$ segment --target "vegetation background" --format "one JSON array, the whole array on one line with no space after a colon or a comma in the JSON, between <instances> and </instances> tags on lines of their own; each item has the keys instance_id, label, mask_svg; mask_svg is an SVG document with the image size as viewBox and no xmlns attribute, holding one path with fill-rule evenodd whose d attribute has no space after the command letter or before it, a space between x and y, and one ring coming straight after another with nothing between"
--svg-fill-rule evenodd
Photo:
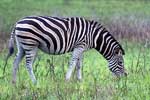
<instances>
[{"instance_id":1,"label":"vegetation background","mask_svg":"<svg viewBox=\"0 0 150 100\"><path fill-rule=\"evenodd\" d=\"M16 99L29 100L34 99L61 100L125 100L150 100L150 37L150 0L84 0L1 0L0 3L0 99L2 100L11 99L15 100ZM5 62L5 58L7 54L7 43L9 39L10 33L17 20L18 20L26 16L36 16L34 15L56 16L63 17L67 17L78 16L99 21L101 23L114 35L121 44L126 51L125 60L125 66L128 72L128 76L126 78L118 79L114 78L108 69L106 60L99 54L95 50L91 50L84 53L83 68L83 78L82 82L77 82L75 75L70 82L65 82L64 76L67 69L70 56L70 53L62 55L57 56L51 55L47 55L39 51L37 58L34 65L34 71L38 80L38 83L35 87L32 83L25 67L25 63L24 59L20 65L18 73L17 85L15 86L11 85L12 70L12 66L15 55L9 59L5 74L3 76L3 66Z\"/></svg>"}]
</instances>

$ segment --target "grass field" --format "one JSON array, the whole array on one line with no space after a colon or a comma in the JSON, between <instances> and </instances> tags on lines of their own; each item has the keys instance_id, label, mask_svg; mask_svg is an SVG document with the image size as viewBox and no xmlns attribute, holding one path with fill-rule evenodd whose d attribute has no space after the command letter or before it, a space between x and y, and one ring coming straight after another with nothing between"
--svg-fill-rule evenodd
<instances>
[{"instance_id":1,"label":"grass field","mask_svg":"<svg viewBox=\"0 0 150 100\"><path fill-rule=\"evenodd\" d=\"M143 32L146 33L150 34L147 29L149 20L147 20L150 16L150 2L146 0L142 1L136 0L132 1L128 0L124 1L118 0L111 0L107 1L103 0L96 1L96 0L91 1L87 0L83 1L55 0L56 1L44 0L1 0L0 3L0 100L40 100L150 100L150 52L149 43L145 48L145 40L143 40L148 38L146 37L141 37L142 31ZM6 43L9 37L9 33L10 33L13 26L17 20L25 16L30 16L30 15L65 16L80 16L85 17L91 19L99 20L111 30L109 31L118 32L118 33L113 35L115 35L123 47L126 53L124 57L125 61L125 67L128 73L128 77L123 77L120 79L113 77L112 74L107 67L107 63L105 59L95 50L91 50L84 53L83 66L83 79L81 82L77 81L75 72L70 82L65 82L65 75L68 67L68 63L71 55L71 53L56 56L52 55L48 55L43 53L39 50L37 58L34 64L34 71L38 82L36 86L32 84L26 69L25 66L25 59L21 62L17 76L17 82L16 86L11 85L12 71L12 66L15 54L9 59L6 70L5 75L3 75L3 67L5 62L5 58L7 54L7 49ZM113 19L118 17L125 18L125 22L129 22L125 28L121 26L120 30L116 31L114 27L121 24L111 24ZM126 27L136 28L138 31L134 31ZM120 31L123 37L118 38ZM133 23L134 20L138 21L138 23ZM138 29L146 29L141 31L138 30ZM128 36L124 35L128 32ZM141 42L137 40L141 38ZM141 24L141 22L145 23L147 24ZM127 20L133 18L133 20ZM122 22L119 19L118 22ZM110 24L113 25L110 28ZM137 27L131 27L135 25ZM139 35L137 39L136 35Z\"/></svg>"},{"instance_id":2,"label":"grass field","mask_svg":"<svg viewBox=\"0 0 150 100\"><path fill-rule=\"evenodd\" d=\"M68 54L57 56L50 56L39 52L38 57L34 65L34 71L37 78L38 82L37 86L34 86L31 81L25 67L25 61L22 62L19 69L18 76L17 85L14 87L11 83L11 77L12 71L11 73L12 68L11 68L14 57L11 57L9 61L8 66L6 70L5 76L0 79L0 99L33 99L62 100L94 100L92 99L99 100L124 100L122 99L131 100L148 100L150 99L149 95L150 91L150 78L149 74L150 68L149 69L150 64L149 60L150 58L149 49L145 48L140 50L140 48L144 48L140 45L132 44L127 44L124 41L123 45L126 50L125 63L128 74L127 78L118 79L114 78L110 72L107 67L107 63L102 56L100 56L94 49L84 53L83 68L83 78L82 82L77 82L75 75L74 76L69 83L65 81L65 75L70 57L70 53ZM3 76L3 67L4 61L1 61L0 64L0 76ZM5 58L4 54L1 54L1 58L3 59Z\"/></svg>"}]
</instances>

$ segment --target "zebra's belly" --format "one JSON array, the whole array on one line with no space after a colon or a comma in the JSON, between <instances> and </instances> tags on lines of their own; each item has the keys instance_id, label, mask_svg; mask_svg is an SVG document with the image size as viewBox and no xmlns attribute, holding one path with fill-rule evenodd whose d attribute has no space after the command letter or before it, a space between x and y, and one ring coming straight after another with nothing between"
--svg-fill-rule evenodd
<instances>
[{"instance_id":1,"label":"zebra's belly","mask_svg":"<svg viewBox=\"0 0 150 100\"><path fill-rule=\"evenodd\" d=\"M38 48L45 53L50 54L56 54L54 55L58 54L56 55L63 54L69 52L73 51L71 50L66 50L68 51L64 50L58 51L54 50L54 48L49 48L49 49L45 46L44 45L40 45Z\"/></svg>"}]
</instances>

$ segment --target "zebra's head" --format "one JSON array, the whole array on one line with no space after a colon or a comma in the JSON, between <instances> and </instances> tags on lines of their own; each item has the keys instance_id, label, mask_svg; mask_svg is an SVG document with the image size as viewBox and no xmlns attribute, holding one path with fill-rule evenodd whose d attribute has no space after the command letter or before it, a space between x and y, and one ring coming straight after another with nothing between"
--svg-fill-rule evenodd
<instances>
[{"instance_id":1,"label":"zebra's head","mask_svg":"<svg viewBox=\"0 0 150 100\"><path fill-rule=\"evenodd\" d=\"M118 77L123 76L127 76L127 74L124 67L124 62L123 55L125 55L124 51L120 45L119 47L115 47L113 51L112 50L111 59L108 60L109 64L109 68L113 73L114 75Z\"/></svg>"},{"instance_id":2,"label":"zebra's head","mask_svg":"<svg viewBox=\"0 0 150 100\"><path fill-rule=\"evenodd\" d=\"M123 55L125 55L125 53L122 47L119 43L106 28L102 25L96 22L92 22L95 24L93 26L95 29L92 34L93 34L93 41L94 39L93 44L94 44L93 47L102 54L104 58L108 61L109 65L109 69L113 72L113 74L119 77L121 76L125 76L128 74L125 71L124 66L124 62Z\"/></svg>"}]
</instances>

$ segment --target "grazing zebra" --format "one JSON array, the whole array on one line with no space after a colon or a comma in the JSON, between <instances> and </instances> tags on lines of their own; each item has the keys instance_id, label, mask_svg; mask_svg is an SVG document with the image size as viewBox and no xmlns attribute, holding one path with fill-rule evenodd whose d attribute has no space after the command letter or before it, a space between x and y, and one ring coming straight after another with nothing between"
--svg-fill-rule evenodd
<instances>
[{"instance_id":1,"label":"grazing zebra","mask_svg":"<svg viewBox=\"0 0 150 100\"><path fill-rule=\"evenodd\" d=\"M8 58L13 54L14 48L14 39L16 42L17 47L18 51L13 65L13 78L12 82L15 83L16 81L16 73L18 69L20 61L21 61L24 56L26 57L26 66L29 73L30 77L34 84L35 82L36 84L36 79L34 74L33 71L32 66L35 56L37 52L38 48L44 52L50 54L62 54L73 51L72 52L72 57L70 61L69 68L66 75L66 80L69 80L74 69L76 66L77 72L77 77L80 81L82 77L81 72L81 65L83 52L89 49L95 48L96 50L102 54L104 58L108 61L109 65L109 69L117 76L127 75L124 69L124 63L123 59L124 51L121 46L107 30L99 23L95 21L77 17L65 18L52 17L40 16L33 16L31 17L26 17L18 21L15 26L11 34L11 37L9 41L9 51Z\"/></svg>"}]
</instances>

